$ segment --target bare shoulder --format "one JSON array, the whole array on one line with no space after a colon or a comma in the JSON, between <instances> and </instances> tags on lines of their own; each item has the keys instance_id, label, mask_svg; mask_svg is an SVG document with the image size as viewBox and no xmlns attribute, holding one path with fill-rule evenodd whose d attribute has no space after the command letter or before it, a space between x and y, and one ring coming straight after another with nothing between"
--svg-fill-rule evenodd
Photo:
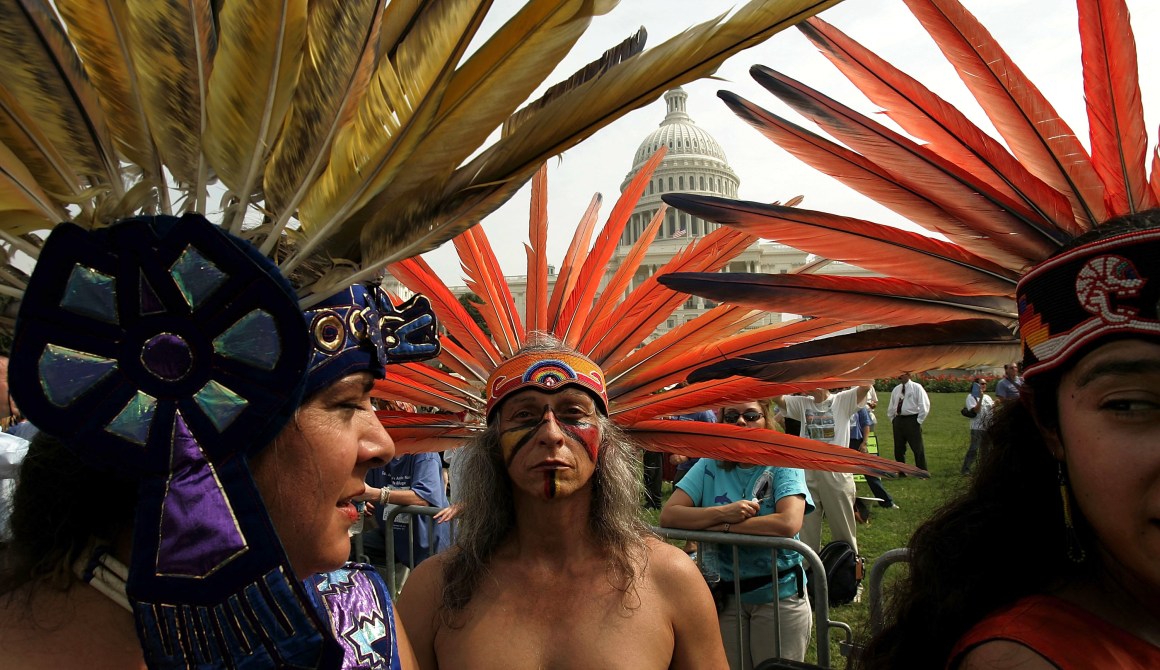
<instances>
[{"instance_id":1,"label":"bare shoulder","mask_svg":"<svg viewBox=\"0 0 1160 670\"><path fill-rule=\"evenodd\" d=\"M649 538L646 542L648 550L648 571L652 580L656 580L667 585L675 584L691 580L704 582L696 563L682 550L657 538Z\"/></svg>"},{"instance_id":2,"label":"bare shoulder","mask_svg":"<svg viewBox=\"0 0 1160 670\"><path fill-rule=\"evenodd\" d=\"M1055 670L1056 666L1027 646L1007 640L991 640L978 645L965 654L957 666L957 670Z\"/></svg>"},{"instance_id":3,"label":"bare shoulder","mask_svg":"<svg viewBox=\"0 0 1160 670\"><path fill-rule=\"evenodd\" d=\"M435 639L440 627L439 614L444 582L444 565L454 549L434 555L422 562L411 572L398 599L397 612L410 643L410 647L420 669L427 670L438 667L434 647Z\"/></svg>"}]
</instances>

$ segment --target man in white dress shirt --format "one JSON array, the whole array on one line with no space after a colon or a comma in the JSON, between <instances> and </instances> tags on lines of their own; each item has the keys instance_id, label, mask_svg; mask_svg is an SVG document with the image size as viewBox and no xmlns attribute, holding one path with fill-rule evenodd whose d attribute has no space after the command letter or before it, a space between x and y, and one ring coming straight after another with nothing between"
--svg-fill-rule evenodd
<instances>
[{"instance_id":1,"label":"man in white dress shirt","mask_svg":"<svg viewBox=\"0 0 1160 670\"><path fill-rule=\"evenodd\" d=\"M911 380L910 372L901 372L900 383L892 390L886 416L892 421L895 453L895 459L902 463L906 463L906 449L908 444L914 453L915 463L919 468L927 470L922 430L922 425L930 411L930 401L924 388L916 382Z\"/></svg>"}]
</instances>

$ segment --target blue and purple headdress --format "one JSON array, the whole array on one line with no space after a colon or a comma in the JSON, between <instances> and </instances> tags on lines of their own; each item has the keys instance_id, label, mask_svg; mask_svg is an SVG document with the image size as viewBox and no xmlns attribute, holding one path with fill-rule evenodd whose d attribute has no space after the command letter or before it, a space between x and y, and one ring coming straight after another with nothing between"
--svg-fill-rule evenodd
<instances>
[{"instance_id":1,"label":"blue and purple headdress","mask_svg":"<svg viewBox=\"0 0 1160 670\"><path fill-rule=\"evenodd\" d=\"M248 468L248 459L274 439L306 395L353 371L367 369L381 377L386 361L420 359L439 353L434 321L424 298L418 296L397 309L378 288L354 287L302 314L291 286L268 259L199 216L142 216L91 232L69 223L58 225L46 240L20 309L10 363L13 395L31 422L62 439L91 467L138 484L132 555L126 587L148 663L153 667L212 667L246 662L261 667L337 667L343 653L314 609L289 565Z\"/></svg>"}]
</instances>

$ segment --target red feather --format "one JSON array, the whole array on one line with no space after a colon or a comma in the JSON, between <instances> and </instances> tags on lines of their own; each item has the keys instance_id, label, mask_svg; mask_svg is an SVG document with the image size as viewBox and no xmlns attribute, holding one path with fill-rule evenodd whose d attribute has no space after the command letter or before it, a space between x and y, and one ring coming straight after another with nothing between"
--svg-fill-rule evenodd
<instances>
[{"instance_id":1,"label":"red feather","mask_svg":"<svg viewBox=\"0 0 1160 670\"><path fill-rule=\"evenodd\" d=\"M907 138L782 74L761 66L753 66L751 73L755 80L786 103L825 129L837 139L889 172L902 184L933 201L976 234L989 237L993 245L1008 248L1027 259L1038 260L1046 257L1062 241L1057 230L1024 205L992 189L983 181Z\"/></svg>"},{"instance_id":2,"label":"red feather","mask_svg":"<svg viewBox=\"0 0 1160 670\"><path fill-rule=\"evenodd\" d=\"M1020 199L1045 221L1072 235L1081 233L1067 199L1032 174L1010 154L1004 146L982 131L956 108L905 73L899 70L823 20L814 17L797 26L846 77L908 133L927 141L930 149L1012 198Z\"/></svg>"},{"instance_id":3,"label":"red feather","mask_svg":"<svg viewBox=\"0 0 1160 670\"><path fill-rule=\"evenodd\" d=\"M702 348L705 342L713 342L735 335L764 316L763 312L739 307L734 305L720 305L668 331L605 369L605 376L610 393L619 392L625 385L630 385L635 377L631 372L644 368L651 372L661 372L674 359L694 349Z\"/></svg>"},{"instance_id":4,"label":"red feather","mask_svg":"<svg viewBox=\"0 0 1160 670\"><path fill-rule=\"evenodd\" d=\"M530 244L525 247L528 259L527 280L527 300L525 312L525 322L529 331L545 331L547 327L548 288L547 283L547 244L548 224L547 201L548 189L546 164L540 167L532 181L529 224L529 234Z\"/></svg>"},{"instance_id":5,"label":"red feather","mask_svg":"<svg viewBox=\"0 0 1160 670\"><path fill-rule=\"evenodd\" d=\"M569 347L575 347L589 326L588 317L592 309L595 296L612 255L619 243L625 227L633 210L648 184L655 170L667 152L663 146L645 163L622 193L594 245L584 260L576 286L560 319L559 328L563 329L563 340Z\"/></svg>"},{"instance_id":6,"label":"red feather","mask_svg":"<svg viewBox=\"0 0 1160 670\"><path fill-rule=\"evenodd\" d=\"M1000 296L960 296L894 278L744 273L679 273L659 277L658 282L675 290L755 309L841 319L857 314L856 324L903 325L985 317L1010 325L1018 319L1014 299Z\"/></svg>"},{"instance_id":7,"label":"red feather","mask_svg":"<svg viewBox=\"0 0 1160 670\"><path fill-rule=\"evenodd\" d=\"M781 433L777 431L692 421L645 421L628 426L627 432L650 449L688 456L762 465L889 476L900 472L911 476L928 477L928 473L913 466L867 454L849 448Z\"/></svg>"},{"instance_id":8,"label":"red feather","mask_svg":"<svg viewBox=\"0 0 1160 670\"><path fill-rule=\"evenodd\" d=\"M687 194L668 194L664 199L678 209L702 218L731 226L762 238L774 240L805 252L848 263L889 276L965 294L1013 294L1019 274L964 250L962 247L927 236L893 227L823 212Z\"/></svg>"},{"instance_id":9,"label":"red feather","mask_svg":"<svg viewBox=\"0 0 1160 670\"><path fill-rule=\"evenodd\" d=\"M1078 4L1084 80L1092 148L1092 164L1107 190L1105 195L1110 216L1132 213L1156 206L1156 200L1149 187L1145 165L1148 141L1144 120L1139 83L1135 40L1129 21L1128 10L1123 0L1080 0Z\"/></svg>"},{"instance_id":10,"label":"red feather","mask_svg":"<svg viewBox=\"0 0 1160 670\"><path fill-rule=\"evenodd\" d=\"M1013 152L1029 170L1068 198L1079 226L1086 228L1107 218L1103 187L1086 151L1073 132L1037 88L1019 69L983 26L957 0L904 0L951 63Z\"/></svg>"},{"instance_id":11,"label":"red feather","mask_svg":"<svg viewBox=\"0 0 1160 670\"><path fill-rule=\"evenodd\" d=\"M876 378L893 376L900 370L921 370L976 367L984 365L997 365L1017 359L1020 350L1018 338L1007 328L991 320L974 319L871 330L827 338L765 352L750 353L745 356L705 366L688 375L690 383L741 375L772 382L787 382L805 378L848 377Z\"/></svg>"},{"instance_id":12,"label":"red feather","mask_svg":"<svg viewBox=\"0 0 1160 670\"><path fill-rule=\"evenodd\" d=\"M987 239L981 238L929 198L900 183L892 174L860 155L771 113L727 91L719 91L718 96L740 117L767 137L803 162L928 229L937 231L952 238L954 242L979 257L988 258L1005 268L1020 271L1028 265L1027 259L1004 248L998 248Z\"/></svg>"},{"instance_id":13,"label":"red feather","mask_svg":"<svg viewBox=\"0 0 1160 670\"><path fill-rule=\"evenodd\" d=\"M452 412L477 411L480 406L467 400L457 393L439 389L411 380L388 373L384 379L376 381L371 396L391 400L402 400L418 406L433 407Z\"/></svg>"}]
</instances>

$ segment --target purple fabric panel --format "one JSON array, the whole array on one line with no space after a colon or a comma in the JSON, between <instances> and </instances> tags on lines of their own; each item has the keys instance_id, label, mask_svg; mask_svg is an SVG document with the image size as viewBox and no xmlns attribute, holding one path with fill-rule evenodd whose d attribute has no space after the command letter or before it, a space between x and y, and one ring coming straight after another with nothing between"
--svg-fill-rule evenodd
<instances>
[{"instance_id":1,"label":"purple fabric panel","mask_svg":"<svg viewBox=\"0 0 1160 670\"><path fill-rule=\"evenodd\" d=\"M203 453L178 412L173 433L172 474L166 496L162 503L160 548L157 570L158 574L204 576L245 547L245 540L241 534L228 501Z\"/></svg>"},{"instance_id":2,"label":"purple fabric panel","mask_svg":"<svg viewBox=\"0 0 1160 670\"><path fill-rule=\"evenodd\" d=\"M189 371L192 364L192 355L186 342L180 337L171 333L161 333L147 340L142 350L141 359L144 366L151 372L162 379L171 381L181 379Z\"/></svg>"},{"instance_id":3,"label":"purple fabric panel","mask_svg":"<svg viewBox=\"0 0 1160 670\"><path fill-rule=\"evenodd\" d=\"M323 598L330 616L332 630L344 653L342 668L346 670L358 670L376 668L398 668L397 649L394 638L395 624L390 606L385 608L380 604L374 584L364 572L350 569L347 576L351 583L322 591Z\"/></svg>"}]
</instances>

